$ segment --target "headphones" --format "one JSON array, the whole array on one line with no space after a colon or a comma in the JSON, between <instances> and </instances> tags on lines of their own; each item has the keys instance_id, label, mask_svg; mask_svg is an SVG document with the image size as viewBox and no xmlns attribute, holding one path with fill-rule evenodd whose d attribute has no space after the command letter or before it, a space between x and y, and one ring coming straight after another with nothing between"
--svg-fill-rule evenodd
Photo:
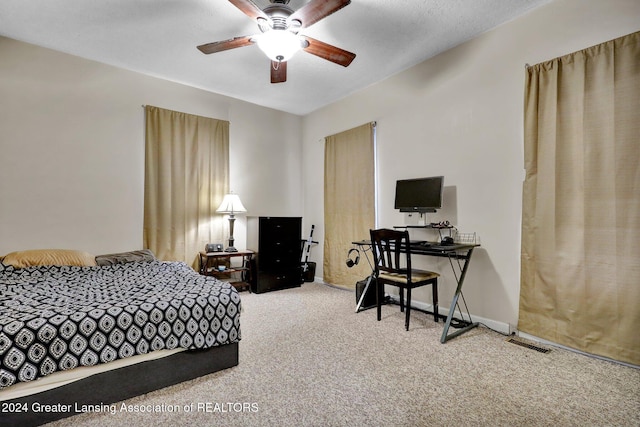
<instances>
[{"instance_id":1,"label":"headphones","mask_svg":"<svg viewBox=\"0 0 640 427\"><path fill-rule=\"evenodd\" d=\"M359 263L360 255L359 251L357 248L353 248L349 250L348 255L346 262L347 267L350 268L358 264ZM352 259L352 254L355 253L355 257L356 258Z\"/></svg>"}]
</instances>

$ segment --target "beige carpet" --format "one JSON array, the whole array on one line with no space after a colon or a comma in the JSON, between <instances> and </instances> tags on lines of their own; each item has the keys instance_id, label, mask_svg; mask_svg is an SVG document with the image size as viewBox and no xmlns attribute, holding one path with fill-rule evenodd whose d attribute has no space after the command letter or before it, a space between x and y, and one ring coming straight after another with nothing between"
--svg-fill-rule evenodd
<instances>
[{"instance_id":1,"label":"beige carpet","mask_svg":"<svg viewBox=\"0 0 640 427\"><path fill-rule=\"evenodd\" d=\"M355 298L353 293L314 283L305 283L302 287L259 295L243 293L242 334L239 366L127 401L131 409L157 409L151 413L127 413L118 403L116 414L84 414L54 423L49 426L542 426L640 426L640 370L555 348L545 354L506 342L505 337L481 326L444 344L439 343L443 323L434 323L432 316L419 312L412 313L410 331L403 331L404 317L397 306L384 306L382 322L375 321L375 309L354 314ZM193 406L194 412L186 412L183 408ZM176 407L176 412L167 412L168 407Z\"/></svg>"}]
</instances>

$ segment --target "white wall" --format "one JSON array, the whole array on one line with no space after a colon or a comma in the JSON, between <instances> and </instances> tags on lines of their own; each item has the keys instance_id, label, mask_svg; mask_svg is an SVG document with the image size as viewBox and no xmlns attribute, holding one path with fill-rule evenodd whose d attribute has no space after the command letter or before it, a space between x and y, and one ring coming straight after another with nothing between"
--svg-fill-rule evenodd
<instances>
[{"instance_id":1,"label":"white wall","mask_svg":"<svg viewBox=\"0 0 640 427\"><path fill-rule=\"evenodd\" d=\"M442 175L454 198L445 199L446 207L441 214L429 216L429 220L451 219L461 232L477 232L483 246L474 253L463 291L472 314L506 324L517 324L520 272L521 185L524 177L523 156L523 103L525 63L534 64L640 30L640 3L636 0L619 0L603 2L596 0L558 0L386 80L304 117L304 212L307 223L317 223L318 240L323 240L323 137L372 121L377 121L379 200L379 226L388 227L405 224L405 217L393 209L395 181L402 178ZM421 258L420 266L442 272L440 302L447 307L455 288L455 281L446 262ZM416 299L430 303L430 291L422 289L414 293ZM412 238L430 238L426 231L412 232ZM314 248L314 257L320 262L323 247ZM318 264L317 275L322 277L322 266Z\"/></svg>"},{"instance_id":2,"label":"white wall","mask_svg":"<svg viewBox=\"0 0 640 427\"><path fill-rule=\"evenodd\" d=\"M138 249L142 246L144 163L144 104L230 121L230 188L240 195L250 214L302 215L300 117L61 53L0 37L0 255L16 250L35 248L69 248L85 250L96 254ZM235 235L238 248L245 247L244 218L238 217Z\"/></svg>"},{"instance_id":3,"label":"white wall","mask_svg":"<svg viewBox=\"0 0 640 427\"><path fill-rule=\"evenodd\" d=\"M379 226L401 225L406 218L393 210L394 182L401 178L444 174L449 191L448 206L440 215L453 220L462 232L478 232L483 246L474 255L464 291L471 313L500 322L515 324L518 310L522 161L522 112L525 63L533 64L639 30L640 4L637 0L558 0L380 83L302 118L207 92L0 37L0 254L27 248L76 248L99 254L142 247L144 152L142 103L231 121L231 188L240 195L250 215L292 215L304 217L303 235L315 224L314 240L323 241L323 137L374 120L378 123ZM455 283L449 273L441 279L441 305L447 306ZM236 246L242 247L245 240L244 218L236 222ZM318 262L316 275L322 276L322 244L312 249L312 260ZM423 266L446 272L449 265L422 259ZM429 302L428 291L415 293L416 298Z\"/></svg>"}]
</instances>

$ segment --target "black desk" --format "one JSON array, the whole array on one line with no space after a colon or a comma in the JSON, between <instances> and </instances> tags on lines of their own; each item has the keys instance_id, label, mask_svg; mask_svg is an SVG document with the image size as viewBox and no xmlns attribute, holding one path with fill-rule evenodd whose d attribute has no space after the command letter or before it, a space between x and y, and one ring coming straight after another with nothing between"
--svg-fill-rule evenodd
<instances>
[{"instance_id":1,"label":"black desk","mask_svg":"<svg viewBox=\"0 0 640 427\"><path fill-rule=\"evenodd\" d=\"M457 244L441 246L434 242L431 246L410 245L410 253L413 255L423 255L448 258L457 282L456 290L453 297L440 342L444 343L448 340L478 326L479 322L472 322L469 311L467 311L470 321L455 319L464 325L450 334L448 332L452 322L454 320L453 315L459 298L462 294L462 288L469 264L474 248L480 246L479 244ZM372 249L371 240L353 241L352 244L358 246L360 250L364 253L367 260L372 268L372 274L368 279L356 308L356 312L360 311L361 304L368 289L375 270L368 253Z\"/></svg>"}]
</instances>

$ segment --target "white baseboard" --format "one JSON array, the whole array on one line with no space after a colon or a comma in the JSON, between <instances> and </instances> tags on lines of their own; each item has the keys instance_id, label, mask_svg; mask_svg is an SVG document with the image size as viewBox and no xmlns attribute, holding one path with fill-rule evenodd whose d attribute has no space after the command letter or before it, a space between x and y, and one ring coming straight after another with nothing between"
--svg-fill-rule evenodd
<instances>
[{"instance_id":1,"label":"white baseboard","mask_svg":"<svg viewBox=\"0 0 640 427\"><path fill-rule=\"evenodd\" d=\"M491 319L486 318L471 314L471 320L474 322L478 322L493 330L503 334L508 335L510 332L509 324ZM428 304L420 301L412 301L412 307L427 311L433 311L433 307L432 304ZM470 316L466 313L462 314L459 310L454 310L454 317L461 319L468 320ZM448 316L449 312L449 307L442 307L439 303L438 311L441 316Z\"/></svg>"},{"instance_id":2,"label":"white baseboard","mask_svg":"<svg viewBox=\"0 0 640 427\"><path fill-rule=\"evenodd\" d=\"M544 345L558 348L566 350L586 356L622 365L636 369L640 369L640 365L636 365L602 356L597 355L589 353L576 349L569 347L550 341L519 331L518 334L519 337Z\"/></svg>"},{"instance_id":3,"label":"white baseboard","mask_svg":"<svg viewBox=\"0 0 640 427\"><path fill-rule=\"evenodd\" d=\"M503 334L508 335L512 332L508 323L506 323L478 316L471 314L471 318L473 322L478 322L495 331ZM418 309L432 312L433 310L432 304L430 304L414 300L412 302L412 306ZM467 320L469 319L469 315L465 313L463 318L461 311L457 310L453 313L455 318ZM449 312L449 307L444 307L439 304L439 308L438 310L439 314L446 317ZM315 277L315 281L330 286L335 287L335 286L325 282L319 277ZM392 297L398 298L397 294ZM345 289L344 287L339 289Z\"/></svg>"}]
</instances>

